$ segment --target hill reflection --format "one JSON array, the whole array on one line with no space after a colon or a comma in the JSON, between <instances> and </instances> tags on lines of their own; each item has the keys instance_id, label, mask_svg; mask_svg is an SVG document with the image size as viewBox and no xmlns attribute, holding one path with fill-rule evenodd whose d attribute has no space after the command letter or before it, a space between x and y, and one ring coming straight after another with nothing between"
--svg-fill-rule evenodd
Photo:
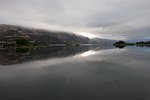
<instances>
[{"instance_id":1,"label":"hill reflection","mask_svg":"<svg viewBox=\"0 0 150 100\"><path fill-rule=\"evenodd\" d=\"M63 46L55 46L39 48L20 48L12 49L12 48L10 49L0 48L0 64L3 65L15 64L29 61L33 61L43 59L51 58L62 57L73 56L77 54L81 54L90 50L96 51L99 50L108 49L113 47L111 46L98 46L94 45L96 46L76 46L78 47L74 46L69 47Z\"/></svg>"}]
</instances>

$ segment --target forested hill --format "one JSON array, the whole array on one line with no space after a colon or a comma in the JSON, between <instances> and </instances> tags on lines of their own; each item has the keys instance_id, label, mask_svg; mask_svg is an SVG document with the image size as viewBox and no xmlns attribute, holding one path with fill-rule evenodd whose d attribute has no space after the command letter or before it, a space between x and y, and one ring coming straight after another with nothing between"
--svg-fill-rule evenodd
<instances>
[{"instance_id":1,"label":"forested hill","mask_svg":"<svg viewBox=\"0 0 150 100\"><path fill-rule=\"evenodd\" d=\"M79 35L77 35L73 33L57 31L51 31L35 29L31 28L27 28L19 26L7 25L2 24L1 26L0 24L0 44L11 43L15 43L15 40L19 38L24 38L29 39L27 40L31 43L38 43L55 44L87 44L91 43L100 44L110 44L111 42L111 45L113 41L109 40L97 39L90 39L86 37Z\"/></svg>"}]
</instances>

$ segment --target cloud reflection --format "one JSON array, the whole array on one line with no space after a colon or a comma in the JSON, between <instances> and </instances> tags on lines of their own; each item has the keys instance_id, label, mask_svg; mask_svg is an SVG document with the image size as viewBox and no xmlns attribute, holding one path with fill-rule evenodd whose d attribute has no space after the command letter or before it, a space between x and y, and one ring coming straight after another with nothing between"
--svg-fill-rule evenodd
<instances>
[{"instance_id":1,"label":"cloud reflection","mask_svg":"<svg viewBox=\"0 0 150 100\"><path fill-rule=\"evenodd\" d=\"M128 46L126 49L114 49L95 51L91 50L77 55L68 57L51 59L43 60L27 63L17 64L13 66L12 65L6 66L0 66L0 94L1 92L0 100L3 100L3 96L7 100L28 100L29 96L33 100L49 99L50 98L53 100L112 100L140 100L149 100L150 96L149 97L150 89L149 91L150 83L150 77L149 73L150 69L149 66L149 62L150 56L149 51L142 50L150 48L144 48L140 49L136 47L128 49L127 50Z\"/></svg>"},{"instance_id":2,"label":"cloud reflection","mask_svg":"<svg viewBox=\"0 0 150 100\"><path fill-rule=\"evenodd\" d=\"M88 51L83 53L82 52L81 56L88 56L96 53L93 51Z\"/></svg>"}]
</instances>

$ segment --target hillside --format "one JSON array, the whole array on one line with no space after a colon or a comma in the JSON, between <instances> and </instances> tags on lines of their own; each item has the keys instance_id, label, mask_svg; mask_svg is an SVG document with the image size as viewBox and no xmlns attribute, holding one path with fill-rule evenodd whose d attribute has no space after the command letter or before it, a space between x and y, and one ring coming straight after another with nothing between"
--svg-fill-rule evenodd
<instances>
[{"instance_id":1,"label":"hillside","mask_svg":"<svg viewBox=\"0 0 150 100\"><path fill-rule=\"evenodd\" d=\"M55 31L50 31L37 29L21 27L22 26L5 25L1 24L3 25L0 25L0 44L11 43L15 43L15 40L19 38L24 38L28 39L29 43L38 43L55 44L90 44L88 43L97 44L111 44L115 41L100 39L90 39L86 37L78 35L75 34L70 32L71 33L67 32Z\"/></svg>"}]
</instances>

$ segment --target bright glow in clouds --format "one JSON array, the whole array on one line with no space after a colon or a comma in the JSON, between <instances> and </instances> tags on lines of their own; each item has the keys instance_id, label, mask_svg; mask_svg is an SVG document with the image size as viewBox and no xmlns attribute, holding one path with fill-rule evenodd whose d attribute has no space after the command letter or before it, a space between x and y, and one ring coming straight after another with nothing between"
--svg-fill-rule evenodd
<instances>
[{"instance_id":1,"label":"bright glow in clouds","mask_svg":"<svg viewBox=\"0 0 150 100\"><path fill-rule=\"evenodd\" d=\"M150 30L149 26L150 26L149 20L150 16L150 0L0 0L0 24L6 24L23 26L36 28L41 29L54 30L70 32L74 32L90 38L95 37L110 39L121 40L128 40L136 42L139 41L148 41L150 40L149 33L150 35Z\"/></svg>"},{"instance_id":2,"label":"bright glow in clouds","mask_svg":"<svg viewBox=\"0 0 150 100\"><path fill-rule=\"evenodd\" d=\"M85 32L81 32L83 33L78 33L86 37L91 38L96 37L98 36Z\"/></svg>"},{"instance_id":3,"label":"bright glow in clouds","mask_svg":"<svg viewBox=\"0 0 150 100\"><path fill-rule=\"evenodd\" d=\"M92 51L88 51L83 53L82 52L81 56L88 56L96 53Z\"/></svg>"}]
</instances>

